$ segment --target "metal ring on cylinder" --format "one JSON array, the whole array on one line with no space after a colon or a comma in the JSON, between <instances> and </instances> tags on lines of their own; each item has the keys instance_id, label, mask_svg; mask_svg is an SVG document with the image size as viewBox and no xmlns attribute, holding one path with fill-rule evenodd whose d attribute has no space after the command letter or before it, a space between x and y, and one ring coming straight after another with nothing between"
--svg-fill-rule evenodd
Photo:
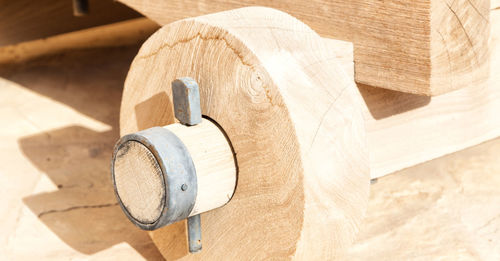
<instances>
[{"instance_id":1,"label":"metal ring on cylinder","mask_svg":"<svg viewBox=\"0 0 500 261\"><path fill-rule=\"evenodd\" d=\"M140 228L147 230L153 230L200 213L219 207L227 203L233 195L236 181L236 168L231 147L222 130L214 123L204 118L201 123L195 126L187 126L177 123L162 127L156 127L126 135L119 140L115 148L112 161L111 171L116 194L120 204L129 219Z\"/></svg>"}]
</instances>

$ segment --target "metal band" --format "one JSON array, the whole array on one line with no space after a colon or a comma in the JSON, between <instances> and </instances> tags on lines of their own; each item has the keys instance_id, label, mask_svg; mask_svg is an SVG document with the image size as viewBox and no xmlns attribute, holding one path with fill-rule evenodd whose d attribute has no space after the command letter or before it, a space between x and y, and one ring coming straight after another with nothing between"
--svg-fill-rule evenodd
<instances>
[{"instance_id":1,"label":"metal band","mask_svg":"<svg viewBox=\"0 0 500 261\"><path fill-rule=\"evenodd\" d=\"M114 164L117 152L123 144L129 141L136 141L141 143L152 152L161 168L165 190L164 196L163 200L165 204L158 219L152 223L143 223L133 217L124 205L116 189L115 193L121 207L129 219L136 225L142 229L147 230L154 230L177 221L188 218L195 204L197 192L197 179L195 167L191 157L186 147L180 139L173 133L165 128L156 127L155 127L125 136L120 139L115 147L112 161L111 170L114 186L116 187L114 169Z\"/></svg>"}]
</instances>

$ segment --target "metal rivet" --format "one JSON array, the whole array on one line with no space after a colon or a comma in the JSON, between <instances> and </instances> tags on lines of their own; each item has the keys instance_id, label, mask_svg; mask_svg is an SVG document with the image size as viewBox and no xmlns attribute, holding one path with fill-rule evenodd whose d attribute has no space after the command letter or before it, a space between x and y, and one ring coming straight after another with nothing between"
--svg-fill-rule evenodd
<instances>
[{"instance_id":1,"label":"metal rivet","mask_svg":"<svg viewBox=\"0 0 500 261\"><path fill-rule=\"evenodd\" d=\"M181 189L182 191L186 191L188 187L187 184L182 184Z\"/></svg>"}]
</instances>

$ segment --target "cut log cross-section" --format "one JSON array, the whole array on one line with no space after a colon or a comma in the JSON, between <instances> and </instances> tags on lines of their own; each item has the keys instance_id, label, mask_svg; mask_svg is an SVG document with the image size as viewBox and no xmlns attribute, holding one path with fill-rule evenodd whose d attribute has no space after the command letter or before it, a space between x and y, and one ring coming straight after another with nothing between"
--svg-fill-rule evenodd
<instances>
[{"instance_id":1,"label":"cut log cross-section","mask_svg":"<svg viewBox=\"0 0 500 261\"><path fill-rule=\"evenodd\" d=\"M201 112L223 129L234 150L238 171L237 185L232 199L224 206L201 214L203 250L195 255L187 252L186 227L184 222L178 222L151 232L153 240L166 259L236 260L246 257L258 259L296 258L303 259L329 260L338 255L353 241L365 211L369 189L368 151L365 145L364 122L360 105L361 99L353 80L341 69L333 53L321 37L300 21L282 12L268 8L255 7L240 9L179 21L165 26L147 40L132 63L124 88L120 117L120 130L123 135L158 126L169 125L175 123L171 82L182 77L192 77L199 85Z\"/></svg>"},{"instance_id":2,"label":"cut log cross-section","mask_svg":"<svg viewBox=\"0 0 500 261\"><path fill-rule=\"evenodd\" d=\"M381 1L306 0L290 2L286 0L268 1L260 0L220 1L202 0L119 0L163 25L181 19L252 5L260 5L275 8L291 14L307 24L322 36L354 42L355 78L357 82L373 86L411 93L429 95L438 95L485 81L488 73L489 0L458 0L454 1L436 0L401 1L397 0Z\"/></svg>"}]
</instances>

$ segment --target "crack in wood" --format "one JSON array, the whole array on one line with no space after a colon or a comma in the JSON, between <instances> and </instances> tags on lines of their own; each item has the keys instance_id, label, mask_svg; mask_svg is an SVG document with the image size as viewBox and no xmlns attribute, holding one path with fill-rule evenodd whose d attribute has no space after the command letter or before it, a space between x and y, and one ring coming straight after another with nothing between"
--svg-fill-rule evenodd
<instances>
[{"instance_id":1,"label":"crack in wood","mask_svg":"<svg viewBox=\"0 0 500 261\"><path fill-rule=\"evenodd\" d=\"M447 53L449 69L450 83L450 87L448 88L452 89L453 87L453 69L451 61L451 57L449 51L449 49L446 43L446 41L444 37L440 31L436 30L436 32L440 35L441 39L442 40L445 47L446 53Z\"/></svg>"},{"instance_id":2,"label":"crack in wood","mask_svg":"<svg viewBox=\"0 0 500 261\"><path fill-rule=\"evenodd\" d=\"M467 0L467 1L470 5L479 15L481 17L488 23L489 23L489 21L477 8L471 1L472 0Z\"/></svg>"},{"instance_id":3,"label":"crack in wood","mask_svg":"<svg viewBox=\"0 0 500 261\"><path fill-rule=\"evenodd\" d=\"M253 65L247 62L245 62L243 58L244 58L242 54L236 50L233 46L231 46L225 37L203 37L199 31L196 35L190 38L183 40L178 41L172 44L166 43L162 44L158 49L145 55L139 56L138 55L136 59L146 59L154 56L158 53L163 49L165 48L172 49L179 44L183 43L187 43L197 38L198 38L205 41L213 40L214 41L223 41L227 47L233 51L233 52L239 59L242 64L251 68L253 68Z\"/></svg>"},{"instance_id":4,"label":"crack in wood","mask_svg":"<svg viewBox=\"0 0 500 261\"><path fill-rule=\"evenodd\" d=\"M38 213L38 218L40 218L45 215L55 213L68 212L74 210L80 209L99 208L104 208L109 207L116 206L119 204L117 203L108 203L110 204L91 205L75 206L64 209L59 209L44 211L39 214Z\"/></svg>"},{"instance_id":5,"label":"crack in wood","mask_svg":"<svg viewBox=\"0 0 500 261\"><path fill-rule=\"evenodd\" d=\"M478 58L479 57L475 51L474 49L474 45L462 22L458 15L457 14L452 8L451 6L446 3L445 3L448 8L454 15L461 27L464 33L474 55L474 57L477 63L480 64Z\"/></svg>"}]
</instances>

